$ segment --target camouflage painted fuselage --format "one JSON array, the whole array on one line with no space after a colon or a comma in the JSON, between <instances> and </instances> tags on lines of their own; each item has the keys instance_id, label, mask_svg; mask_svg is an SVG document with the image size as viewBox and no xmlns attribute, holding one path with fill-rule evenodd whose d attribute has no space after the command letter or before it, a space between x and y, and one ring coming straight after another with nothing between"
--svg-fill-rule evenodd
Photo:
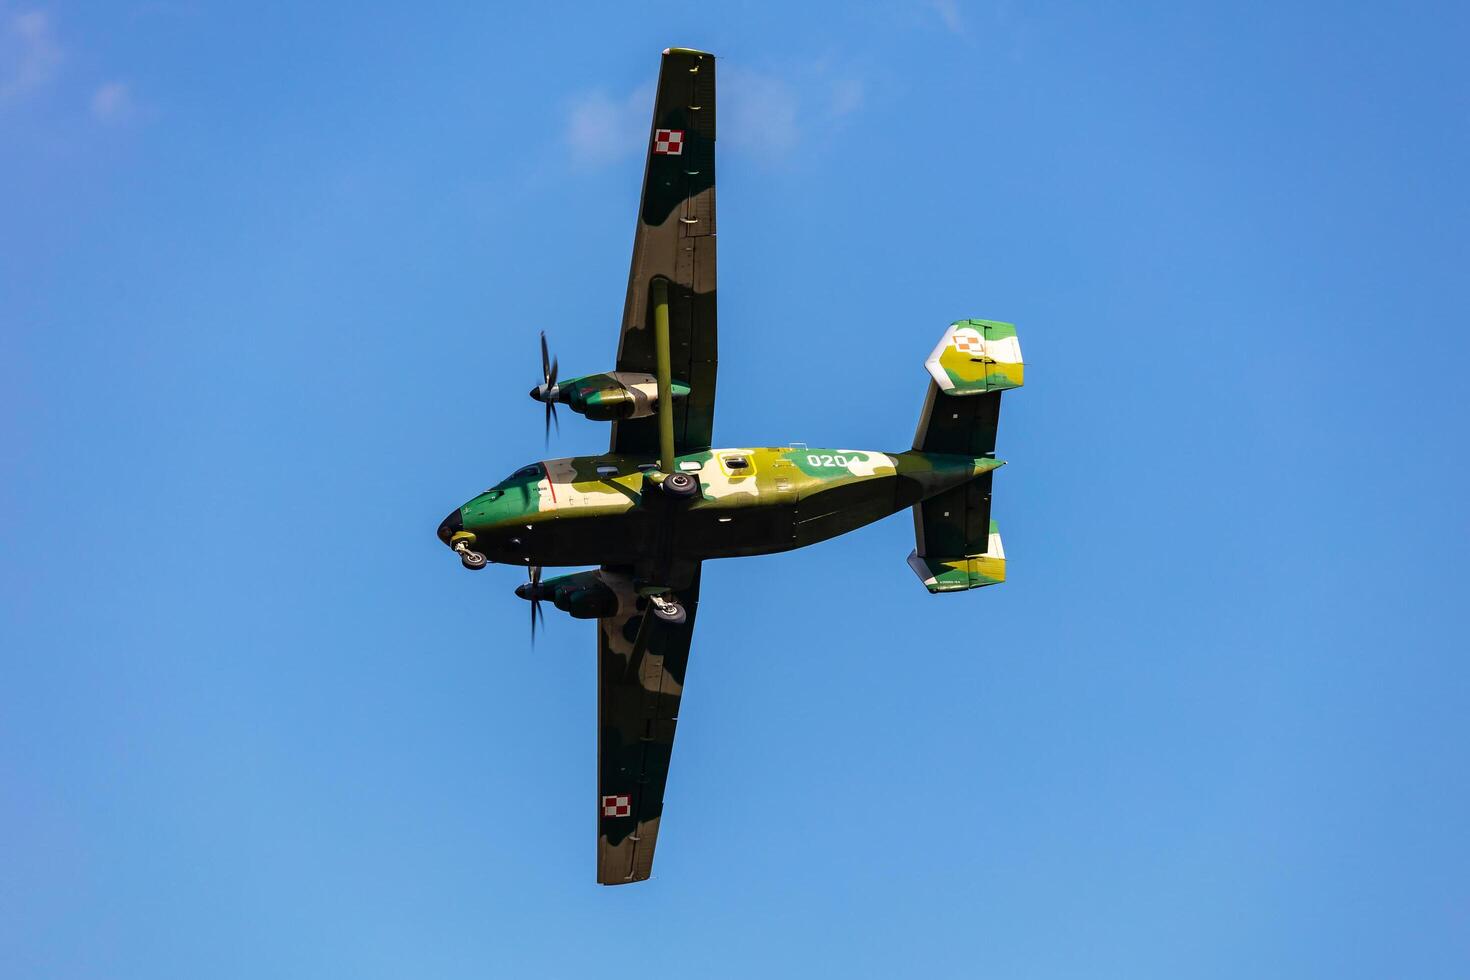
<instances>
[{"instance_id":1,"label":"camouflage painted fuselage","mask_svg":"<svg viewBox=\"0 0 1470 980\"><path fill-rule=\"evenodd\" d=\"M1002 464L996 459L908 451L896 453L790 447L716 449L679 457L678 469L700 480L700 496L673 505L648 481L657 464L647 458L613 455L553 459L523 468L465 504L458 513L464 530L475 534L476 546L494 562L554 566L597 565L638 565L670 558L687 561L775 553L809 545L853 530L967 482Z\"/></svg>"}]
</instances>

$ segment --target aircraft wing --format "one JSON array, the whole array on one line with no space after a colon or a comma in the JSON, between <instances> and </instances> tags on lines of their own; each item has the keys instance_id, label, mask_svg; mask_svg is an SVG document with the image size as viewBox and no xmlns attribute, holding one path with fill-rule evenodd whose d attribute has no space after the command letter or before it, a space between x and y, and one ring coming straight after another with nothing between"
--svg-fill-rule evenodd
<instances>
[{"instance_id":1,"label":"aircraft wing","mask_svg":"<svg viewBox=\"0 0 1470 980\"><path fill-rule=\"evenodd\" d=\"M663 53L653 116L646 148L646 166L616 368L617 372L656 373L650 282L656 277L668 278L672 378L691 386L690 394L675 403L675 447L678 455L710 448L717 364L715 181L715 57L707 53L675 48ZM613 422L610 450L615 453L653 455L659 451L657 417Z\"/></svg>"},{"instance_id":2,"label":"aircraft wing","mask_svg":"<svg viewBox=\"0 0 1470 980\"><path fill-rule=\"evenodd\" d=\"M700 571L696 565L691 584L675 593L687 613L685 623L674 625L645 614L646 602L634 594L630 568L603 567L602 578L619 595L618 613L598 619L599 740L598 883L612 885L644 880L650 877L698 599Z\"/></svg>"}]
</instances>

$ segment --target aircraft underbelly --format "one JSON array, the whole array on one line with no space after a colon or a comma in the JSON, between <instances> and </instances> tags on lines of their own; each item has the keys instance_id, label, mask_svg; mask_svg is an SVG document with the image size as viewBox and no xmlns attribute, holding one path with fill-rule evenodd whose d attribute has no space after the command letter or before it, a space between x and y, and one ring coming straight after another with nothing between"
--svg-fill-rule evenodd
<instances>
[{"instance_id":1,"label":"aircraft underbelly","mask_svg":"<svg viewBox=\"0 0 1470 980\"><path fill-rule=\"evenodd\" d=\"M694 508L680 520L675 529L674 548L682 553L703 558L735 557L757 555L789 550L794 546L794 502L773 501L749 504L738 508Z\"/></svg>"},{"instance_id":2,"label":"aircraft underbelly","mask_svg":"<svg viewBox=\"0 0 1470 980\"><path fill-rule=\"evenodd\" d=\"M932 491L899 474L883 474L804 486L794 482L763 483L758 494L725 498L707 497L695 501L657 534L655 516L636 506L620 513L597 507L562 507L555 520L541 523L528 538L527 551L533 562L546 565L636 564L657 558L663 549L682 558L705 559L771 554L814 544L872 523L907 507Z\"/></svg>"},{"instance_id":3,"label":"aircraft underbelly","mask_svg":"<svg viewBox=\"0 0 1470 980\"><path fill-rule=\"evenodd\" d=\"M789 488L774 493L763 492L761 500L736 507L695 507L680 523L676 539L677 549L706 558L751 556L786 551L822 541L879 520L913 503L913 494L905 481L893 475L882 475L844 483L809 488L799 493Z\"/></svg>"},{"instance_id":4,"label":"aircraft underbelly","mask_svg":"<svg viewBox=\"0 0 1470 980\"><path fill-rule=\"evenodd\" d=\"M559 566L614 564L630 564L642 556L651 533L649 515L633 511L616 514L600 514L569 508L558 513L555 519L539 523L533 533L528 536L527 553L535 564Z\"/></svg>"},{"instance_id":5,"label":"aircraft underbelly","mask_svg":"<svg viewBox=\"0 0 1470 980\"><path fill-rule=\"evenodd\" d=\"M803 547L837 536L881 519L906 506L901 500L899 480L895 475L884 475L831 486L820 486L802 495L796 509L794 547Z\"/></svg>"}]
</instances>

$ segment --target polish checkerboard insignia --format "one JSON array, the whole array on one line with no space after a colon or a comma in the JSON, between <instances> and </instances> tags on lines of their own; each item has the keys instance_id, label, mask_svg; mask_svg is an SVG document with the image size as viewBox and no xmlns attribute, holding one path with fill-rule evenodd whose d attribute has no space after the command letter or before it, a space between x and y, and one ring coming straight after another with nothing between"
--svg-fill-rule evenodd
<instances>
[{"instance_id":1,"label":"polish checkerboard insignia","mask_svg":"<svg viewBox=\"0 0 1470 980\"><path fill-rule=\"evenodd\" d=\"M653 153L663 155L682 155L683 150L684 130L655 129Z\"/></svg>"},{"instance_id":2,"label":"polish checkerboard insignia","mask_svg":"<svg viewBox=\"0 0 1470 980\"><path fill-rule=\"evenodd\" d=\"M972 328L967 327L956 329L951 342L958 352L971 356L979 356L984 354L984 342L980 333Z\"/></svg>"},{"instance_id":3,"label":"polish checkerboard insignia","mask_svg":"<svg viewBox=\"0 0 1470 980\"><path fill-rule=\"evenodd\" d=\"M631 812L631 803L629 795L608 795L601 797L602 813L603 817L628 817Z\"/></svg>"}]
</instances>

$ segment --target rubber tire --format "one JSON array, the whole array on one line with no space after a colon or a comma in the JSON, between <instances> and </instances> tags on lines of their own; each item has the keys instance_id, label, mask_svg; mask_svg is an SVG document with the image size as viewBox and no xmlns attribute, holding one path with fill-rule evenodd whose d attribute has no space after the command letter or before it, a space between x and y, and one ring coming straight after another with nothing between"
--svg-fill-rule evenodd
<instances>
[{"instance_id":1,"label":"rubber tire","mask_svg":"<svg viewBox=\"0 0 1470 980\"><path fill-rule=\"evenodd\" d=\"M676 472L665 477L661 485L664 492L672 497L680 499L687 499L700 495L700 482L688 473Z\"/></svg>"},{"instance_id":2,"label":"rubber tire","mask_svg":"<svg viewBox=\"0 0 1470 980\"><path fill-rule=\"evenodd\" d=\"M656 604L650 603L652 613L655 617L664 622L674 625L683 624L687 619L687 610L677 601L669 600L671 608L661 608Z\"/></svg>"},{"instance_id":3,"label":"rubber tire","mask_svg":"<svg viewBox=\"0 0 1470 980\"><path fill-rule=\"evenodd\" d=\"M466 569L473 570L479 570L484 568L488 562L487 557L482 553L471 551L461 553L462 564Z\"/></svg>"}]
</instances>

